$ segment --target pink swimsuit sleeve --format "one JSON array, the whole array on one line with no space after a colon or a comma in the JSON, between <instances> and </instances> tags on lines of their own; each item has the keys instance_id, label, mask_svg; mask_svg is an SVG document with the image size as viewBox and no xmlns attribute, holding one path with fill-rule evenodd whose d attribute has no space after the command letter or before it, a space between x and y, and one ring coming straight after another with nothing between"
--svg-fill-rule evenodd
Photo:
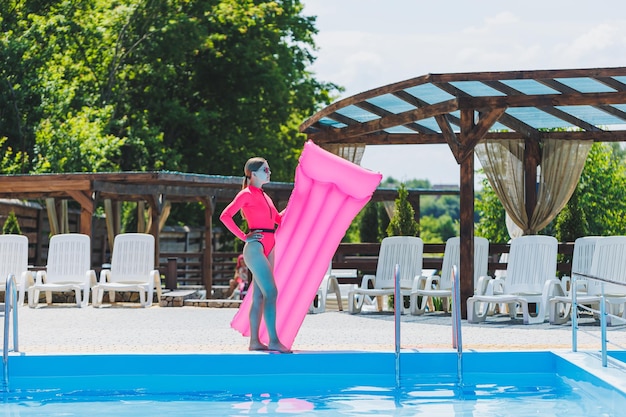
<instances>
[{"instance_id":1,"label":"pink swimsuit sleeve","mask_svg":"<svg viewBox=\"0 0 626 417\"><path fill-rule=\"evenodd\" d=\"M241 190L236 196L233 200L223 211L220 216L220 219L225 226L238 238L245 241L246 235L237 225L233 219L234 215L242 208L249 193L244 192L247 190Z\"/></svg>"}]
</instances>

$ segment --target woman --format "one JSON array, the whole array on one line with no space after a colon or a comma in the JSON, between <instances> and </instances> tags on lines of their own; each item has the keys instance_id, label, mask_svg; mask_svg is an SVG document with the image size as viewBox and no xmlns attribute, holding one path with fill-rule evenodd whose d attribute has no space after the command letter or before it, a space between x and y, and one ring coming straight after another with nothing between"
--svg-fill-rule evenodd
<instances>
[{"instance_id":1,"label":"woman","mask_svg":"<svg viewBox=\"0 0 626 417\"><path fill-rule=\"evenodd\" d=\"M244 168L245 177L243 183L242 189L220 215L220 219L229 230L238 238L246 242L243 251L244 260L254 277L252 281L254 286L253 297L250 310L250 350L272 350L286 353L291 351L281 343L278 337L276 327L276 308L277 290L273 274L273 262L274 232L276 227L281 221L281 215L275 207L270 197L263 192L262 186L270 181L271 172L267 161L262 158L256 157L248 160ZM247 235L234 223L233 216L240 210L247 223L250 231ZM269 342L267 346L262 343L259 338L259 332L262 316L264 317L268 332Z\"/></svg>"}]
</instances>

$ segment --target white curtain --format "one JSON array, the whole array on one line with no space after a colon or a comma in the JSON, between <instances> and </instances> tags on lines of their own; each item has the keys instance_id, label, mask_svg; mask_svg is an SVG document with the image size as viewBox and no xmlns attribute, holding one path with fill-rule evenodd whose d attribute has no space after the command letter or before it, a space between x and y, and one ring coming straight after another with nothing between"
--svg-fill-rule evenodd
<instances>
[{"instance_id":1,"label":"white curtain","mask_svg":"<svg viewBox=\"0 0 626 417\"><path fill-rule=\"evenodd\" d=\"M538 189L537 204L530 219L528 218L525 207L524 158L524 139L513 139L511 140L486 140L479 143L475 150L487 177L496 194L499 198L512 222L523 230L524 235L535 234L549 224L563 208L571 196L575 189L593 141L563 140L546 139L543 143Z\"/></svg>"},{"instance_id":2,"label":"white curtain","mask_svg":"<svg viewBox=\"0 0 626 417\"><path fill-rule=\"evenodd\" d=\"M541 171L537 203L532 216L529 229L536 232L546 227L563 208L567 203L575 190L581 175L589 151L594 141L550 140L545 140L543 145Z\"/></svg>"}]
</instances>

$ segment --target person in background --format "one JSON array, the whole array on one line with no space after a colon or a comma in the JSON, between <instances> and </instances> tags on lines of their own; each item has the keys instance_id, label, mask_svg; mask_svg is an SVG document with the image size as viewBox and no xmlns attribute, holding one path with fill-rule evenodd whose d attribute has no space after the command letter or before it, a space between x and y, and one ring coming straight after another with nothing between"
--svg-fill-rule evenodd
<instances>
[{"instance_id":1,"label":"person in background","mask_svg":"<svg viewBox=\"0 0 626 417\"><path fill-rule=\"evenodd\" d=\"M276 227L280 225L282 216L275 207L270 197L262 190L262 186L270 182L271 171L268 162L263 158L256 157L248 159L244 167L244 178L242 189L220 215L220 219L227 228L238 238L244 241L243 255L245 262L253 276L253 297L251 305L249 318L250 324L250 350L270 350L286 353L292 352L281 343L278 337L276 326L276 311L277 289L273 273L273 264L274 234ZM262 319L264 317L270 341L266 347L259 339L259 332ZM240 211L247 223L249 231L246 235L233 220L234 215Z\"/></svg>"},{"instance_id":2,"label":"person in background","mask_svg":"<svg viewBox=\"0 0 626 417\"><path fill-rule=\"evenodd\" d=\"M237 259L235 271L234 276L229 282L229 288L227 296L228 299L242 299L248 287L249 283L249 271L245 262L243 254L240 254Z\"/></svg>"}]
</instances>

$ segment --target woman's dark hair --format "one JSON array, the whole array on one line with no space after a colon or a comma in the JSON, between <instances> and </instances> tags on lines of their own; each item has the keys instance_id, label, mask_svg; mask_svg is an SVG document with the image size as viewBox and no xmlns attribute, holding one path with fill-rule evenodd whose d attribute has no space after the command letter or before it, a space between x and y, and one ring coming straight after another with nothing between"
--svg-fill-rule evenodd
<instances>
[{"instance_id":1,"label":"woman's dark hair","mask_svg":"<svg viewBox=\"0 0 626 417\"><path fill-rule=\"evenodd\" d=\"M246 188L249 184L250 179L253 171L254 172L259 169L267 162L264 158L260 157L254 157L249 159L246 163L244 167L244 181L243 179L242 189Z\"/></svg>"}]
</instances>

